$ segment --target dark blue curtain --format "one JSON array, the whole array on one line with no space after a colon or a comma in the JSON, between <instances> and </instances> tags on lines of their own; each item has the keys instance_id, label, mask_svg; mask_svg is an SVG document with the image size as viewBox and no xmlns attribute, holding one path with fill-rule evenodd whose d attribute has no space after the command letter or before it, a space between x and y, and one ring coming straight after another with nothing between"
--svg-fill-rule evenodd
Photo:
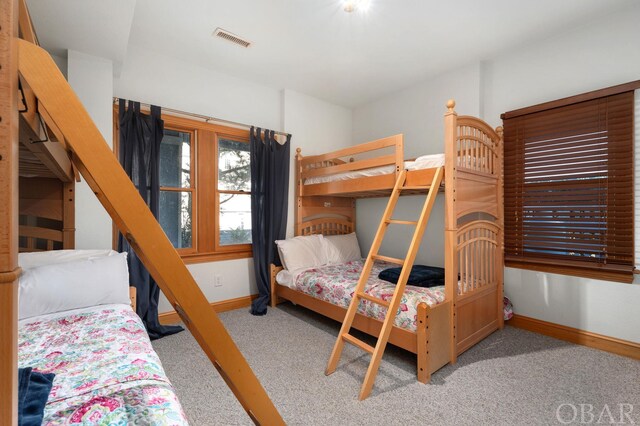
<instances>
[{"instance_id":1,"label":"dark blue curtain","mask_svg":"<svg viewBox=\"0 0 640 426\"><path fill-rule=\"evenodd\" d=\"M164 124L162 120L160 107L151 106L150 115L141 113L139 102L130 102L127 109L126 100L119 99L119 161L156 218L158 217L160 188L159 183L159 159L160 145L163 136ZM182 331L183 327L175 326L164 326L159 323L158 316L158 305L160 289L132 248L122 234L118 234L118 252L128 252L128 260L130 279L130 284L137 288L137 304L136 311L143 321L151 340Z\"/></svg>"},{"instance_id":2,"label":"dark blue curtain","mask_svg":"<svg viewBox=\"0 0 640 426\"><path fill-rule=\"evenodd\" d=\"M254 315L262 315L266 314L271 295L270 286L270 264L277 260L275 240L284 239L286 233L288 198L290 151L290 145L291 135L288 135L285 143L281 144L276 141L274 131L264 130L252 127L250 133L251 186L252 196L251 200L252 218L252 243L254 268L259 294L252 304L250 312Z\"/></svg>"}]
</instances>

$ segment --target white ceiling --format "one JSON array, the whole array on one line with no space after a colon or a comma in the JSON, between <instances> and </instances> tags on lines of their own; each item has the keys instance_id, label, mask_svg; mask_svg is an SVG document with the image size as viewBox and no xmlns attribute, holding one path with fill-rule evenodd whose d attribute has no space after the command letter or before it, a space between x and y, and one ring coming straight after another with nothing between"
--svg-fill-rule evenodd
<instances>
[{"instance_id":1,"label":"white ceiling","mask_svg":"<svg viewBox=\"0 0 640 426\"><path fill-rule=\"evenodd\" d=\"M277 88L288 88L339 104L352 107L414 84L443 71L493 57L507 50L553 36L634 4L635 0L460 0L453 1L417 0L372 0L368 13L344 13L340 0L28 0L41 43L55 53L68 48L120 61L124 60L127 46L132 44L211 69ZM217 26L246 38L255 44L246 50L210 36Z\"/></svg>"},{"instance_id":2,"label":"white ceiling","mask_svg":"<svg viewBox=\"0 0 640 426\"><path fill-rule=\"evenodd\" d=\"M114 69L118 70L124 60L129 40L134 14L136 0L109 0L105 1L89 0L28 0L27 3L40 44L49 50L53 55L67 57L67 50L74 50L109 59L114 62Z\"/></svg>"}]
</instances>

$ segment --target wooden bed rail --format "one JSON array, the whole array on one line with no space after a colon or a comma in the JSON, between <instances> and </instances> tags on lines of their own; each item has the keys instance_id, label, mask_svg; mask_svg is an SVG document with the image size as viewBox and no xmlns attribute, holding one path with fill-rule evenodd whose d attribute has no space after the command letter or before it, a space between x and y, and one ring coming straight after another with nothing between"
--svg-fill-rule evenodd
<instances>
[{"instance_id":1,"label":"wooden bed rail","mask_svg":"<svg viewBox=\"0 0 640 426\"><path fill-rule=\"evenodd\" d=\"M303 168L309 167L316 163L320 163L324 161L330 161L361 154L380 150L391 147L394 147L394 156L400 159L400 165L404 161L403 156L403 135L400 134L346 148L323 154L304 157L300 156L300 161ZM349 170L358 170L358 168L354 168Z\"/></svg>"},{"instance_id":2,"label":"wooden bed rail","mask_svg":"<svg viewBox=\"0 0 640 426\"><path fill-rule=\"evenodd\" d=\"M68 148L73 151L73 162L87 182L120 231L128 240L165 295L253 421L261 425L284 424L281 417L243 356L240 352L173 246L126 174L93 121L49 55L41 48L23 40L18 40L18 64L20 74L33 90L39 101L46 109L64 136Z\"/></svg>"}]
</instances>

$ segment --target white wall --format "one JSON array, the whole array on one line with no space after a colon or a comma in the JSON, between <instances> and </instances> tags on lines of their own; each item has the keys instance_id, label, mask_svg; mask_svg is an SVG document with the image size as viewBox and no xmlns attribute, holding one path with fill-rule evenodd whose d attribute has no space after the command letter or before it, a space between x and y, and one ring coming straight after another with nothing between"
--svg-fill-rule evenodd
<instances>
[{"instance_id":1,"label":"white wall","mask_svg":"<svg viewBox=\"0 0 640 426\"><path fill-rule=\"evenodd\" d=\"M112 147L112 110L113 78L113 66L112 61L71 50L68 52L67 67L67 75L68 81L82 102L108 144ZM112 224L111 219L84 180L76 185L76 248L81 249L89 248L94 249L111 248L112 242Z\"/></svg>"},{"instance_id":2,"label":"white wall","mask_svg":"<svg viewBox=\"0 0 640 426\"><path fill-rule=\"evenodd\" d=\"M496 58L487 64L484 83L486 120L495 125L500 123L499 114L506 111L568 96L640 79L640 50L637 45L640 38L640 4L622 13L602 18L601 22L591 24L537 44ZM526 316L635 342L640 342L640 311L637 306L640 299L640 284L631 285L507 268L505 274L505 292L513 301L516 313ZM636 141L636 149L640 149L640 141Z\"/></svg>"},{"instance_id":3,"label":"white wall","mask_svg":"<svg viewBox=\"0 0 640 426\"><path fill-rule=\"evenodd\" d=\"M320 153L327 149L349 146L351 139L351 111L292 91L267 87L153 53L135 46L130 46L120 75L115 80L113 95L120 97L172 108L277 130L285 130L292 134L292 169L296 147L301 147L304 153ZM232 260L188 265L190 271L209 300L216 301L231 299L257 293L251 259ZM293 176L290 188L290 209L288 229L293 230ZM162 296L159 308L160 312L172 310L170 304ZM222 287L214 287L214 275L221 275Z\"/></svg>"},{"instance_id":4,"label":"white wall","mask_svg":"<svg viewBox=\"0 0 640 426\"><path fill-rule=\"evenodd\" d=\"M294 233L295 189L295 158L296 148L301 148L301 155L306 156L328 152L349 146L351 142L352 126L352 110L339 106L290 90L283 90L283 118L285 131L292 134L289 195L287 237L292 237Z\"/></svg>"},{"instance_id":5,"label":"white wall","mask_svg":"<svg viewBox=\"0 0 640 426\"><path fill-rule=\"evenodd\" d=\"M189 112L279 130L282 123L280 90L257 84L152 52L132 44L128 49L121 73L114 81L114 96Z\"/></svg>"},{"instance_id":6,"label":"white wall","mask_svg":"<svg viewBox=\"0 0 640 426\"><path fill-rule=\"evenodd\" d=\"M354 110L353 143L401 132L406 134L407 158L423 153L442 152L442 119L445 99L452 97L458 100L456 111L461 114L479 115L494 126L501 124L500 114L506 111L639 79L640 75L640 49L636 46L640 36L640 5L615 15L602 17L599 23L591 23L553 38L527 46L473 66L451 72ZM640 342L640 310L636 309L640 296L640 284L632 285L507 268L505 275L505 292L513 301L516 313L535 318L635 342ZM417 260L434 265L443 265L443 209L441 198L434 208L433 219ZM369 248L383 208L384 200L364 200L358 202L358 234L364 251ZM422 201L409 199L402 213L416 215ZM387 246L388 255L407 246L408 233L401 242Z\"/></svg>"},{"instance_id":7,"label":"white wall","mask_svg":"<svg viewBox=\"0 0 640 426\"><path fill-rule=\"evenodd\" d=\"M400 133L404 134L405 158L412 158L417 156L444 152L444 116L447 100L452 98L456 100L456 110L461 114L480 115L480 65L472 65L448 73L407 89L354 109L353 116L353 143L360 143ZM417 262L437 266L444 266L444 195L439 195L434 206L418 257ZM357 232L362 252L367 253L375 235L383 210L387 203L387 198L357 200L356 219ZM382 254L404 258L414 228L393 224L383 243L381 250ZM416 220L424 204L425 196L401 197L397 205L395 217L401 219Z\"/></svg>"}]
</instances>

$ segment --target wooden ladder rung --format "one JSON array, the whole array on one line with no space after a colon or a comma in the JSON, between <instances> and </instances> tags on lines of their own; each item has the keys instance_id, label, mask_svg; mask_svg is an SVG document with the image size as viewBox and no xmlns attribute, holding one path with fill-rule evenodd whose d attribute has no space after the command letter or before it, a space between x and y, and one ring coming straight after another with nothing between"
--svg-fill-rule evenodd
<instances>
[{"instance_id":1,"label":"wooden ladder rung","mask_svg":"<svg viewBox=\"0 0 640 426\"><path fill-rule=\"evenodd\" d=\"M363 299L365 299L371 302L384 306L388 308L390 304L389 302L379 298L377 298L365 293L358 293L357 296Z\"/></svg>"},{"instance_id":2,"label":"wooden ladder rung","mask_svg":"<svg viewBox=\"0 0 640 426\"><path fill-rule=\"evenodd\" d=\"M387 220L387 223L392 224L411 225L416 225L419 223L416 221L412 221L400 220L391 219Z\"/></svg>"},{"instance_id":3,"label":"wooden ladder rung","mask_svg":"<svg viewBox=\"0 0 640 426\"><path fill-rule=\"evenodd\" d=\"M378 260L384 261L401 265L404 265L405 261L404 259L395 258L376 254L371 256L373 259Z\"/></svg>"},{"instance_id":4,"label":"wooden ladder rung","mask_svg":"<svg viewBox=\"0 0 640 426\"><path fill-rule=\"evenodd\" d=\"M374 348L366 343L355 337L347 333L346 333L342 335L343 340L371 354L373 354L374 350Z\"/></svg>"},{"instance_id":5,"label":"wooden ladder rung","mask_svg":"<svg viewBox=\"0 0 640 426\"><path fill-rule=\"evenodd\" d=\"M402 191L405 190L427 190L431 187L429 186L403 186L398 189Z\"/></svg>"}]
</instances>

